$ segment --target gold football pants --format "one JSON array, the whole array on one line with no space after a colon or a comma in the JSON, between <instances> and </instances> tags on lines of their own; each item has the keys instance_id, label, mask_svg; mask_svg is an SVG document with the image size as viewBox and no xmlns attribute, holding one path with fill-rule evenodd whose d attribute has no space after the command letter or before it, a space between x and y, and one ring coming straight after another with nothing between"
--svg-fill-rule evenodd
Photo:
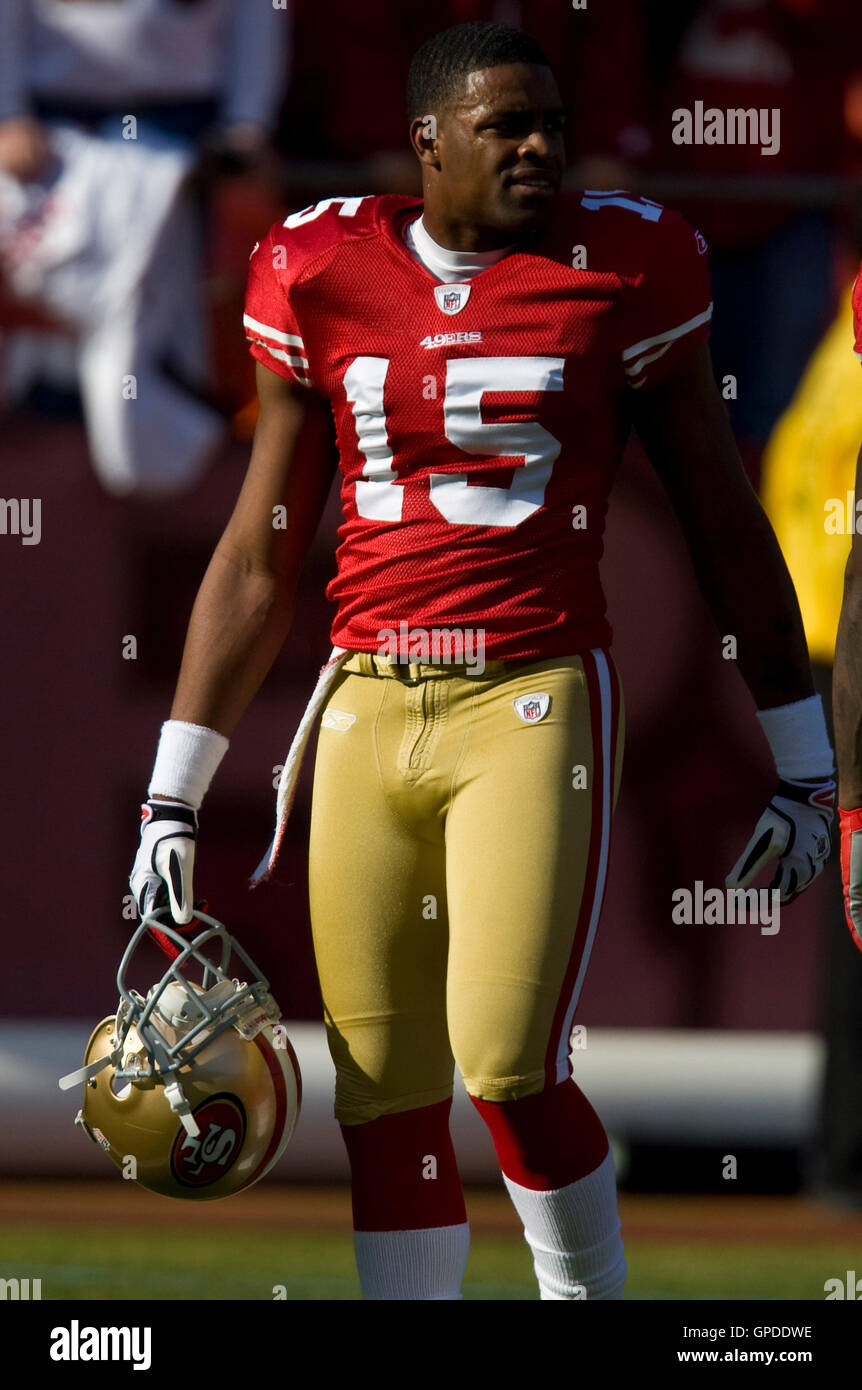
<instances>
[{"instance_id":1,"label":"gold football pants","mask_svg":"<svg viewBox=\"0 0 862 1390\"><path fill-rule=\"evenodd\" d=\"M612 815L621 774L624 716L617 672L606 650L579 655L528 663L488 663L481 677L464 667L396 666L373 654L353 653L339 673L321 718L315 767L309 864L312 929L329 1045L337 1072L335 1116L350 1125L438 1102L452 1095L456 1061L470 1095L501 1102L538 1092L570 1076L569 1045L575 1009L594 940L605 887Z\"/></svg>"}]
</instances>

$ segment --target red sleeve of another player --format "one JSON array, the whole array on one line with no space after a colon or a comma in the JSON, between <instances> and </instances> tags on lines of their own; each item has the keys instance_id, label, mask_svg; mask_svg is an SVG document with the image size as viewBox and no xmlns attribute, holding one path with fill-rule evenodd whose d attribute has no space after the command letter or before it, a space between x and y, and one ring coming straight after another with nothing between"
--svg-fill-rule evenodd
<instances>
[{"instance_id":1,"label":"red sleeve of another player","mask_svg":"<svg viewBox=\"0 0 862 1390\"><path fill-rule=\"evenodd\" d=\"M854 330L854 349L858 358L862 363L862 266L853 285L852 299Z\"/></svg>"},{"instance_id":2,"label":"red sleeve of another player","mask_svg":"<svg viewBox=\"0 0 862 1390\"><path fill-rule=\"evenodd\" d=\"M300 327L290 304L288 275L286 269L286 248L279 240L280 225L276 224L251 254L243 323L250 352L258 360L285 379L310 387L309 365Z\"/></svg>"},{"instance_id":3,"label":"red sleeve of another player","mask_svg":"<svg viewBox=\"0 0 862 1390\"><path fill-rule=\"evenodd\" d=\"M649 388L662 380L694 345L708 337L712 305L705 239L677 214L666 209L651 228L643 273L629 287L628 311L625 320L622 360L627 383L633 389Z\"/></svg>"}]
</instances>

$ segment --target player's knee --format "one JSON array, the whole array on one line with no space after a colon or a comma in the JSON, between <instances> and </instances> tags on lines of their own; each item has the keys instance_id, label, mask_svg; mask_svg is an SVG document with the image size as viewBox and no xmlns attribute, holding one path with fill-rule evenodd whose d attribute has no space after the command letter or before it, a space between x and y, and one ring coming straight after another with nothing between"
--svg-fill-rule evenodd
<instances>
[{"instance_id":1,"label":"player's knee","mask_svg":"<svg viewBox=\"0 0 862 1390\"><path fill-rule=\"evenodd\" d=\"M525 1001L523 989L513 991L507 987L494 987L487 990L465 990L454 1000L449 1012L449 1034L452 1051L466 1090L472 1098L493 1102L513 1101L542 1091L547 1084L546 1041L532 1021L532 1010Z\"/></svg>"},{"instance_id":2,"label":"player's knee","mask_svg":"<svg viewBox=\"0 0 862 1390\"><path fill-rule=\"evenodd\" d=\"M423 1084L424 1078L388 1078L378 1079L356 1068L337 1068L334 1113L336 1119L341 1125L350 1126L363 1125L381 1118L427 1107L452 1098L453 1087L451 1082L435 1085Z\"/></svg>"},{"instance_id":3,"label":"player's knee","mask_svg":"<svg viewBox=\"0 0 862 1390\"><path fill-rule=\"evenodd\" d=\"M445 1100L452 1100L452 1086L429 1091L393 1096L370 1089L365 1092L357 1093L354 1089L346 1093L336 1091L334 1115L339 1124L347 1126L366 1124L383 1117L429 1106Z\"/></svg>"},{"instance_id":4,"label":"player's knee","mask_svg":"<svg viewBox=\"0 0 862 1390\"><path fill-rule=\"evenodd\" d=\"M500 1103L522 1099L541 1092L546 1084L544 1070L540 1069L520 1073L484 1075L471 1074L466 1075L462 1073L465 1089L472 1100Z\"/></svg>"},{"instance_id":5,"label":"player's knee","mask_svg":"<svg viewBox=\"0 0 862 1390\"><path fill-rule=\"evenodd\" d=\"M535 1047L527 1047L514 1029L500 1028L498 1020L484 1022L478 1027L475 1016L461 1028L451 1022L454 1055L467 1093L472 1099L491 1102L513 1101L541 1092L547 1084L544 1054Z\"/></svg>"},{"instance_id":6,"label":"player's knee","mask_svg":"<svg viewBox=\"0 0 862 1390\"><path fill-rule=\"evenodd\" d=\"M327 1042L336 1073L334 1115L339 1124L351 1126L366 1124L382 1117L430 1106L451 1098L453 1091L453 1068L447 1046L420 1048L403 1045L402 1040L394 1039L382 1030L348 1030L330 1025L327 1029Z\"/></svg>"}]
</instances>

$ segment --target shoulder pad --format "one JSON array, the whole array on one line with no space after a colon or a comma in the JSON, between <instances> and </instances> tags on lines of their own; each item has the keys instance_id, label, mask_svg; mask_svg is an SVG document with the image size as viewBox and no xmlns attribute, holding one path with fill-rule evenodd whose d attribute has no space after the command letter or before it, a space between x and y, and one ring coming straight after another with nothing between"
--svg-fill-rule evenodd
<instances>
[{"instance_id":1,"label":"shoulder pad","mask_svg":"<svg viewBox=\"0 0 862 1390\"><path fill-rule=\"evenodd\" d=\"M295 264L314 259L340 243L375 234L378 226L378 205L381 198L371 195L348 197L329 197L287 216L282 223L275 225L272 230L273 243L286 245L288 258Z\"/></svg>"}]
</instances>

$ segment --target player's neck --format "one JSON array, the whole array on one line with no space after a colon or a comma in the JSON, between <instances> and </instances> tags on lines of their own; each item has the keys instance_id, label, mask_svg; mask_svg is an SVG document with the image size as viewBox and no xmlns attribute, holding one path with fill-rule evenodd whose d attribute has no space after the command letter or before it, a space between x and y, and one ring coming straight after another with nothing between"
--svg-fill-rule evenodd
<instances>
[{"instance_id":1,"label":"player's neck","mask_svg":"<svg viewBox=\"0 0 862 1390\"><path fill-rule=\"evenodd\" d=\"M513 245L511 234L473 226L441 217L435 209L430 208L426 201L421 221L425 232L441 250L461 255L485 255L497 252L504 254L511 250Z\"/></svg>"},{"instance_id":2,"label":"player's neck","mask_svg":"<svg viewBox=\"0 0 862 1390\"><path fill-rule=\"evenodd\" d=\"M437 278L444 282L453 282L470 278L505 257L512 250L509 246L484 251L448 249L432 237L424 223L424 218L420 217L408 225L406 237L408 247L413 255Z\"/></svg>"}]
</instances>

